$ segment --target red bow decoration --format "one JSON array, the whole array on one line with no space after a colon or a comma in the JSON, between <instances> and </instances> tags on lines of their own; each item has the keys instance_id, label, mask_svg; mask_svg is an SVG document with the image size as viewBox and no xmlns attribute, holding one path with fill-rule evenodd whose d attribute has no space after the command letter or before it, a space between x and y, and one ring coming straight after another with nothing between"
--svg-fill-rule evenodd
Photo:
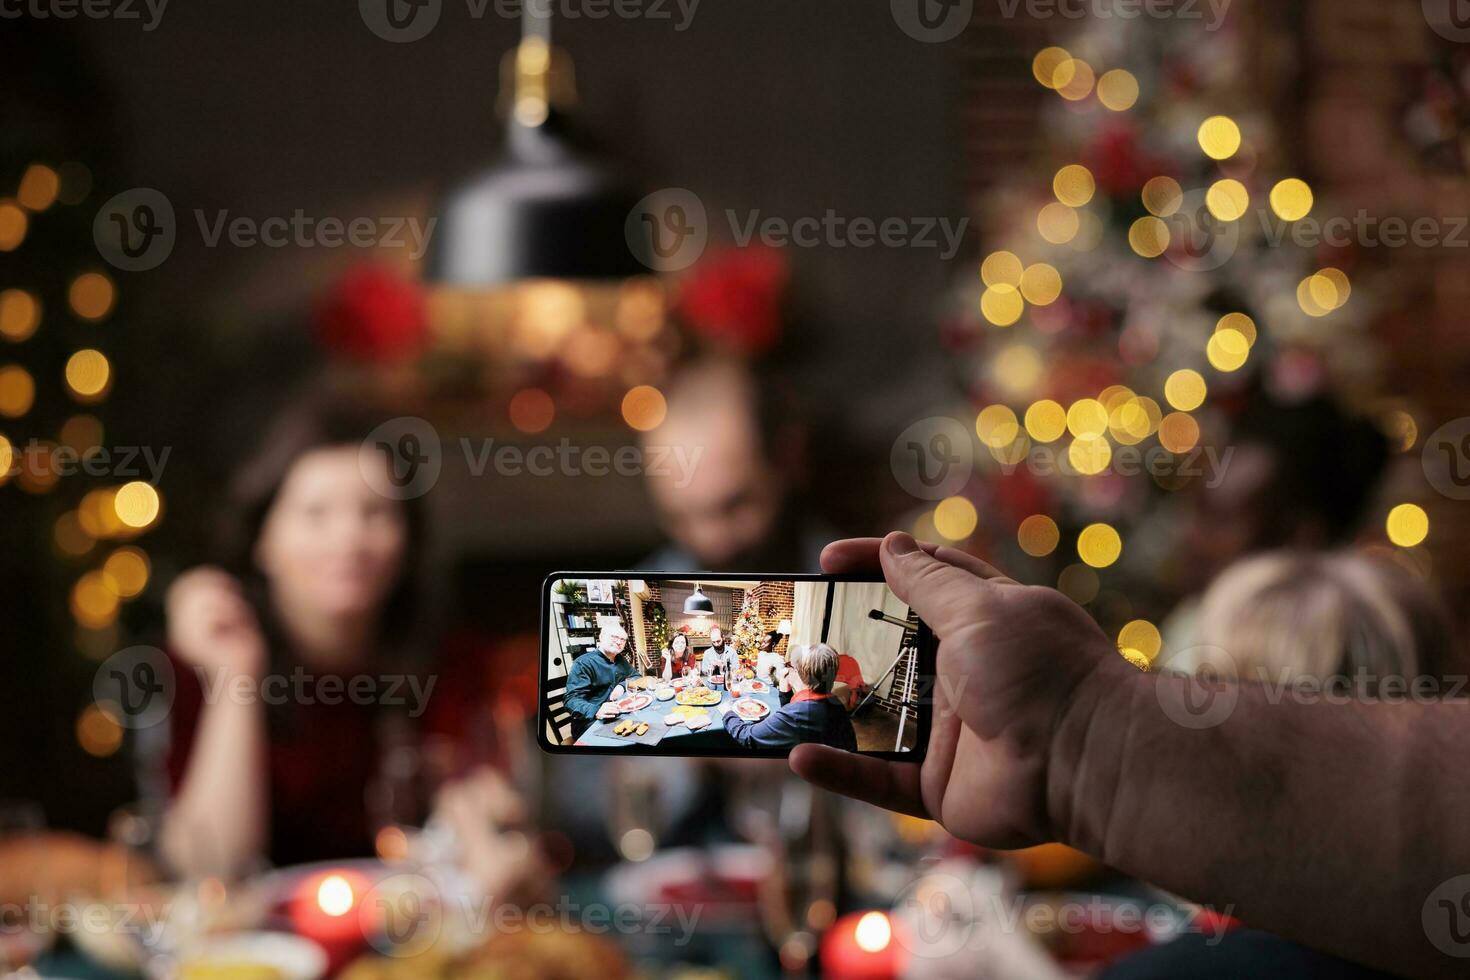
<instances>
[{"instance_id":1,"label":"red bow decoration","mask_svg":"<svg viewBox=\"0 0 1470 980\"><path fill-rule=\"evenodd\" d=\"M427 303L421 285L376 264L360 264L348 270L322 300L315 311L315 325L318 338L331 352L363 361L389 363L404 360L415 354L423 347L428 331Z\"/></svg>"},{"instance_id":2,"label":"red bow decoration","mask_svg":"<svg viewBox=\"0 0 1470 980\"><path fill-rule=\"evenodd\" d=\"M677 314L689 331L724 349L747 355L757 355L769 351L780 337L786 289L789 281L789 269L785 258L776 250L763 246L717 251L701 261L684 281L677 307Z\"/></svg>"}]
</instances>

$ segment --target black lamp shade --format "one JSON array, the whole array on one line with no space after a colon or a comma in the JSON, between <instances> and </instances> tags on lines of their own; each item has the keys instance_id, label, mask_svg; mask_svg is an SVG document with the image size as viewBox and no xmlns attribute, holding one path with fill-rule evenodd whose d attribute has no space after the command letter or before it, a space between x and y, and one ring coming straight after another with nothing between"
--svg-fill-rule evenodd
<instances>
[{"instance_id":1,"label":"black lamp shade","mask_svg":"<svg viewBox=\"0 0 1470 980\"><path fill-rule=\"evenodd\" d=\"M711 599L702 593L700 587L696 586L694 593L687 597L683 605L683 612L687 615L712 615L714 611L714 605Z\"/></svg>"},{"instance_id":2,"label":"black lamp shade","mask_svg":"<svg viewBox=\"0 0 1470 980\"><path fill-rule=\"evenodd\" d=\"M513 122L509 125L507 151L503 160L446 195L428 257L429 280L448 285L489 286L525 279L618 279L650 272L626 240L625 223L637 200L605 167L572 145L560 132L556 116L533 128Z\"/></svg>"}]
</instances>

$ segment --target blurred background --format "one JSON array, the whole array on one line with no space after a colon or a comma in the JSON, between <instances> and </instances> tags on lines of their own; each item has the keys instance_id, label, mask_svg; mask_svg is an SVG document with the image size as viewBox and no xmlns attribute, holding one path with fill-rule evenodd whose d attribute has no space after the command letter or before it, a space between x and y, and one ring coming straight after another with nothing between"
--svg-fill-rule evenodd
<instances>
[{"instance_id":1,"label":"blurred background","mask_svg":"<svg viewBox=\"0 0 1470 980\"><path fill-rule=\"evenodd\" d=\"M75 7L36 0L0 27L6 78L0 148L0 672L0 831L74 835L151 857L181 780L185 681L168 690L174 724L137 724L97 694L120 650L164 649L184 677L172 585L196 565L224 566L253 604L274 659L286 574L260 556L282 498L297 434L315 426L317 447L383 443L403 456L387 495L413 510L408 558L424 584L406 631L424 651L415 669L437 677L445 744L485 742L544 859L570 892L645 897L696 866L704 886L741 906L689 948L626 940L619 954L646 973L886 975L979 962L959 947L924 958L890 939L915 885L933 890L1064 893L1108 874L1061 850L1005 857L958 846L926 821L895 819L793 787L778 766L551 764L524 741L535 712L540 582L555 569L812 571L821 541L900 528L960 546L1083 603L1141 669L1194 668L1224 642L1210 631L1313 560L1336 592L1321 615L1341 620L1369 593L1402 596L1400 629L1442 630L1386 664L1447 675L1466 608L1470 432L1465 404L1470 50L1447 5L1243 0L1152 17L1034 4L629 4L288 4ZM1120 950L1049 934L1026 937L1014 976L1042 975L1030 956L1092 970ZM420 740L405 759L378 745L363 764L371 785L429 766L433 746ZM450 779L406 805L374 826L420 827ZM301 595L346 569L300 561ZM366 423L325 424L323 401Z\"/></svg>"}]
</instances>

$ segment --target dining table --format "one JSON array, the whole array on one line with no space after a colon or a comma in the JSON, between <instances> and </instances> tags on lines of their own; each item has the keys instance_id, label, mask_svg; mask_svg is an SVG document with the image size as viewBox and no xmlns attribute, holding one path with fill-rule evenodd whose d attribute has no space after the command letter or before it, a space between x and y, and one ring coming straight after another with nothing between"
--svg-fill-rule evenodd
<instances>
[{"instance_id":1,"label":"dining table","mask_svg":"<svg viewBox=\"0 0 1470 980\"><path fill-rule=\"evenodd\" d=\"M670 726L660 742L675 741L679 750L706 750L713 747L732 748L735 742L724 728L724 713L739 697L748 697L765 704L772 713L781 707L778 690L773 684L762 682L766 686L764 691L746 693L734 698L727 688L710 688L720 693L720 701L713 705L700 705L709 711L711 721L708 727L692 731L683 724ZM677 700L660 701L655 698L648 706L633 712L622 713L610 719L597 721L585 731L575 744L584 746L607 747L624 747L630 744L628 739L610 733L621 721L648 722L652 725L662 724L665 717L678 707ZM651 689L641 692L654 696Z\"/></svg>"}]
</instances>

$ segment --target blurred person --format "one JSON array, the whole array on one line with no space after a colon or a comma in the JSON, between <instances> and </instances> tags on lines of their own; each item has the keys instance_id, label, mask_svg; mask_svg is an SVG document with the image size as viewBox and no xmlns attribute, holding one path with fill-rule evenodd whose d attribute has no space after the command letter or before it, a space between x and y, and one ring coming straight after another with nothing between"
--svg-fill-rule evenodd
<instances>
[{"instance_id":1,"label":"blurred person","mask_svg":"<svg viewBox=\"0 0 1470 980\"><path fill-rule=\"evenodd\" d=\"M1229 443L1231 451L1214 486L1203 486L1190 500L1192 510L1175 566L1181 590L1186 594L1199 592L1235 561L1261 551L1285 548L1326 550L1350 543L1361 525L1363 516L1389 460L1387 440L1373 423L1349 415L1322 395L1298 404L1284 404L1262 396L1233 424Z\"/></svg>"},{"instance_id":2,"label":"blurred person","mask_svg":"<svg viewBox=\"0 0 1470 980\"><path fill-rule=\"evenodd\" d=\"M298 401L267 429L260 451L242 466L228 493L223 564L189 569L171 584L166 599L168 653L177 663L168 766L173 795L166 809L160 842L163 855L179 873L236 874L266 860L277 865L372 854L378 826L387 819L421 819L429 793L418 786L432 775L413 760L422 747L456 749L445 727L480 714L479 670L461 670L440 643L418 582L427 535L420 499L392 500L373 489L365 475L362 442L382 421L352 401L334 394ZM436 683L444 671L463 675L438 697ZM490 757L446 762L441 776Z\"/></svg>"},{"instance_id":3,"label":"blurred person","mask_svg":"<svg viewBox=\"0 0 1470 980\"><path fill-rule=\"evenodd\" d=\"M1168 568L1177 604L1161 624L1167 647L1183 652L1198 647L1198 597L1225 568L1250 555L1275 549L1328 550L1352 543L1387 465L1389 447L1383 434L1370 422L1347 414L1330 399L1319 395L1302 403L1285 404L1262 395L1233 423L1228 452L1215 480L1201 484L1187 502L1189 513ZM1173 661L1177 668L1191 670L1187 655Z\"/></svg>"},{"instance_id":4,"label":"blurred person","mask_svg":"<svg viewBox=\"0 0 1470 980\"><path fill-rule=\"evenodd\" d=\"M1236 563L1217 579L1202 599L1198 633L1200 661L1244 679L1272 683L1304 677L1371 695L1386 677L1401 680L1442 677L1456 661L1448 615L1425 584L1391 562L1352 552L1281 552L1268 553Z\"/></svg>"},{"instance_id":5,"label":"blurred person","mask_svg":"<svg viewBox=\"0 0 1470 980\"><path fill-rule=\"evenodd\" d=\"M799 745L789 757L792 770L818 785L892 810L936 820L953 835L982 846L1004 849L1059 840L1117 869L1307 947L1299 975L1344 977L1371 975L1334 957L1410 976L1462 976L1466 951L1466 869L1470 867L1470 784L1457 776L1470 725L1462 694L1458 703L1386 703L1386 699L1272 700L1262 684L1223 684L1175 673L1144 674L1124 660L1083 608L1052 589L1019 584L970 554L948 547L920 546L907 534L836 542L823 553L824 570L836 574L880 569L893 591L916 610L938 637L938 697L926 756L919 765L881 760L814 744Z\"/></svg>"},{"instance_id":6,"label":"blurred person","mask_svg":"<svg viewBox=\"0 0 1470 980\"><path fill-rule=\"evenodd\" d=\"M800 493L805 467L804 435L793 401L771 371L758 372L739 360L709 356L690 362L678 370L666 388L667 413L663 424L640 437L646 454L656 450L683 452L693 465L690 474L671 467L648 473L647 486L670 544L642 562L647 569L666 571L808 571L816 569L821 547L832 536L806 509Z\"/></svg>"},{"instance_id":7,"label":"blurred person","mask_svg":"<svg viewBox=\"0 0 1470 980\"><path fill-rule=\"evenodd\" d=\"M739 747L747 749L787 749L803 742L816 742L849 751L857 750L855 733L846 709L831 696L838 669L839 656L835 649L823 642L796 647L791 655L791 666L784 670L779 681L782 706L760 721L745 721L732 711L726 711L723 720L724 727Z\"/></svg>"},{"instance_id":8,"label":"blurred person","mask_svg":"<svg viewBox=\"0 0 1470 980\"><path fill-rule=\"evenodd\" d=\"M624 694L624 682L638 675L637 669L624 654L628 643L628 632L619 624L609 624L602 627L596 647L577 657L567 675L564 704L572 716L573 738L577 738L598 719L617 715L616 705L612 703Z\"/></svg>"}]
</instances>

